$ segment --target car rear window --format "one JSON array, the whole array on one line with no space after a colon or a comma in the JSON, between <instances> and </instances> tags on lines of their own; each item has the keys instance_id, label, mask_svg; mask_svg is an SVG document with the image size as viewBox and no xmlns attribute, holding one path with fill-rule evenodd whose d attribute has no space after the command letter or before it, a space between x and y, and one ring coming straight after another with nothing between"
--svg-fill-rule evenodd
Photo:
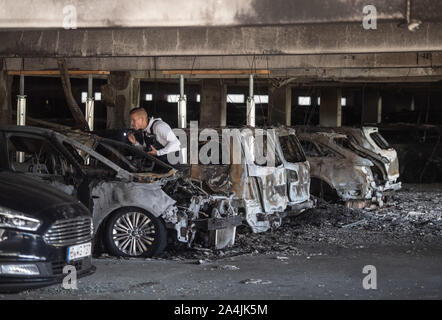
<instances>
[{"instance_id":1,"label":"car rear window","mask_svg":"<svg viewBox=\"0 0 442 320\"><path fill-rule=\"evenodd\" d=\"M283 153L285 159L289 162L293 163L306 161L304 153L295 136L293 135L287 135L283 136L279 136L279 139L280 143Z\"/></svg>"},{"instance_id":2,"label":"car rear window","mask_svg":"<svg viewBox=\"0 0 442 320\"><path fill-rule=\"evenodd\" d=\"M379 132L374 132L370 134L370 136L381 149L389 149L390 147L388 143L382 136Z\"/></svg>"}]
</instances>

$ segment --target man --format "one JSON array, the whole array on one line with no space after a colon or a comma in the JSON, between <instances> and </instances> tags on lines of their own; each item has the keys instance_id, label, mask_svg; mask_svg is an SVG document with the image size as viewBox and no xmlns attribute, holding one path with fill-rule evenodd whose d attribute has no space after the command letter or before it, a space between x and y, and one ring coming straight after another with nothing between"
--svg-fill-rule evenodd
<instances>
[{"instance_id":1,"label":"man","mask_svg":"<svg viewBox=\"0 0 442 320\"><path fill-rule=\"evenodd\" d=\"M167 163L167 154L174 152L179 151L180 147L180 142L168 124L159 118L148 118L148 114L144 108L133 108L130 112L131 127L136 130L141 130L143 134L143 144L137 141L133 133L129 133L128 136L129 141L136 147L148 150L148 154L158 157L163 161ZM149 143L148 135L153 135L156 141L152 143Z\"/></svg>"}]
</instances>

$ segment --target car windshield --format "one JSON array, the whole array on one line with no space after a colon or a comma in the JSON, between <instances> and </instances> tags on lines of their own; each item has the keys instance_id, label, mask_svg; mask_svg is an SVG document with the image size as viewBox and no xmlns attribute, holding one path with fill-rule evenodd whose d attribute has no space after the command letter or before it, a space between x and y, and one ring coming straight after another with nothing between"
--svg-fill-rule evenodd
<instances>
[{"instance_id":1,"label":"car windshield","mask_svg":"<svg viewBox=\"0 0 442 320\"><path fill-rule=\"evenodd\" d=\"M96 151L104 156L119 166L130 172L138 173L143 172L154 172L159 173L168 172L172 167L166 164L152 156L149 155L145 152L137 148L127 144L112 140L102 138L96 149Z\"/></svg>"},{"instance_id":2,"label":"car windshield","mask_svg":"<svg viewBox=\"0 0 442 320\"><path fill-rule=\"evenodd\" d=\"M168 172L171 168L170 166L149 155L145 152L127 144L108 139L96 137L85 143L82 143L86 146L92 144L92 149L112 163L125 170L132 173L143 173L148 172L163 173ZM107 165L98 159L95 158L66 142L63 145L72 153L73 153L79 163L84 163L84 166L93 169L110 169Z\"/></svg>"}]
</instances>

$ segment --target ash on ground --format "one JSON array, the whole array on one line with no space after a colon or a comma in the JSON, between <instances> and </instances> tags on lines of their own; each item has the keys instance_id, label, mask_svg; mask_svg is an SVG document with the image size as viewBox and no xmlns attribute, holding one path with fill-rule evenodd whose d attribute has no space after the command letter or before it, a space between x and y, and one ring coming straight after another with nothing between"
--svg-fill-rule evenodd
<instances>
[{"instance_id":1,"label":"ash on ground","mask_svg":"<svg viewBox=\"0 0 442 320\"><path fill-rule=\"evenodd\" d=\"M330 204L319 200L316 208L308 210L297 216L289 216L284 219L281 227L264 233L256 234L252 233L248 227L242 226L237 229L235 246L221 250L213 250L200 247L190 248L183 246L176 246L167 249L160 259L182 260L195 259L198 264L223 258L247 254L262 254L311 255L306 248L313 246L322 245L325 252L327 247L340 248L360 248L383 245L393 245L433 243L441 243L442 235L442 184L422 185L416 185L406 184L402 189L391 195L382 208L370 209L351 209L339 204Z\"/></svg>"}]
</instances>

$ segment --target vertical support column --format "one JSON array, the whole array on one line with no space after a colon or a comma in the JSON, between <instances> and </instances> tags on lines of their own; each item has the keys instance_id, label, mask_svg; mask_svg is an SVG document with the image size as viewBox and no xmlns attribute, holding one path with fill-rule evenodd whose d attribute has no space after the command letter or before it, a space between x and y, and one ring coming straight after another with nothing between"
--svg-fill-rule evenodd
<instances>
[{"instance_id":1,"label":"vertical support column","mask_svg":"<svg viewBox=\"0 0 442 320\"><path fill-rule=\"evenodd\" d=\"M373 124L380 123L382 119L381 120L382 112L382 98L378 89L370 88L366 88L364 94L363 102L362 107L362 124Z\"/></svg>"},{"instance_id":2,"label":"vertical support column","mask_svg":"<svg viewBox=\"0 0 442 320\"><path fill-rule=\"evenodd\" d=\"M7 75L7 71L1 71L2 65L2 59L0 59L0 124L6 125L10 125L12 122L12 98L11 100L12 94L11 95L12 76Z\"/></svg>"},{"instance_id":3,"label":"vertical support column","mask_svg":"<svg viewBox=\"0 0 442 320\"><path fill-rule=\"evenodd\" d=\"M341 102L342 94L340 88L321 88L320 111L320 126L327 127L340 127L342 123L342 109Z\"/></svg>"},{"instance_id":4,"label":"vertical support column","mask_svg":"<svg viewBox=\"0 0 442 320\"><path fill-rule=\"evenodd\" d=\"M130 124L129 113L131 109L139 107L140 99L140 79L134 78L130 72L121 71L111 72L108 80L108 84L101 86L102 98L107 107L107 129L127 128Z\"/></svg>"},{"instance_id":5,"label":"vertical support column","mask_svg":"<svg viewBox=\"0 0 442 320\"><path fill-rule=\"evenodd\" d=\"M94 107L93 86L93 80L92 75L88 75L88 93L86 101L85 113L85 117L89 127L90 131L94 131Z\"/></svg>"},{"instance_id":6,"label":"vertical support column","mask_svg":"<svg viewBox=\"0 0 442 320\"><path fill-rule=\"evenodd\" d=\"M269 100L268 119L270 125L282 125L291 126L291 113L292 97L291 86L284 86L277 88L271 88L269 91Z\"/></svg>"},{"instance_id":7,"label":"vertical support column","mask_svg":"<svg viewBox=\"0 0 442 320\"><path fill-rule=\"evenodd\" d=\"M221 93L220 120L220 126L225 127L227 124L227 85L223 84L222 84Z\"/></svg>"},{"instance_id":8,"label":"vertical support column","mask_svg":"<svg viewBox=\"0 0 442 320\"><path fill-rule=\"evenodd\" d=\"M200 127L217 127L224 124L225 126L226 118L226 98L227 92L226 87L221 79L203 79L201 83L201 94L200 117Z\"/></svg>"},{"instance_id":9,"label":"vertical support column","mask_svg":"<svg viewBox=\"0 0 442 320\"><path fill-rule=\"evenodd\" d=\"M20 75L20 85L19 94L17 97L17 125L20 126L25 126L26 124L26 97L24 94L24 75ZM24 162L24 153L22 152L17 152L17 162L21 163Z\"/></svg>"},{"instance_id":10,"label":"vertical support column","mask_svg":"<svg viewBox=\"0 0 442 320\"><path fill-rule=\"evenodd\" d=\"M254 83L253 78L253 74L251 74L249 78L249 95L247 99L247 109L246 118L247 118L246 122L247 126L255 127L256 113L254 97L254 93L253 89Z\"/></svg>"},{"instance_id":11,"label":"vertical support column","mask_svg":"<svg viewBox=\"0 0 442 320\"><path fill-rule=\"evenodd\" d=\"M319 96L317 89L315 89L312 91L311 98L311 105L308 111L305 115L304 122L305 125L309 126L314 115L318 107L319 103L318 104Z\"/></svg>"},{"instance_id":12,"label":"vertical support column","mask_svg":"<svg viewBox=\"0 0 442 320\"><path fill-rule=\"evenodd\" d=\"M414 95L412 95L410 105L410 111L415 111L415 100Z\"/></svg>"},{"instance_id":13,"label":"vertical support column","mask_svg":"<svg viewBox=\"0 0 442 320\"><path fill-rule=\"evenodd\" d=\"M187 124L186 115L187 112L186 107L186 101L184 91L184 76L180 74L180 96L178 100L178 127L181 128L186 128Z\"/></svg>"}]
</instances>

